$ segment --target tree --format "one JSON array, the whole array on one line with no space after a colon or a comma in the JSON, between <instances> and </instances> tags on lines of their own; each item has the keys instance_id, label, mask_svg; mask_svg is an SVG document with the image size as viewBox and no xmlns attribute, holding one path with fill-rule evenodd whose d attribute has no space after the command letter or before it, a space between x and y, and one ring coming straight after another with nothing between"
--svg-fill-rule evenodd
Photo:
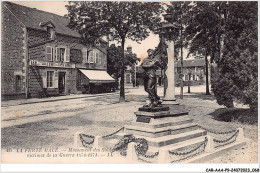
<instances>
[{"instance_id":1,"label":"tree","mask_svg":"<svg viewBox=\"0 0 260 173\"><path fill-rule=\"evenodd\" d=\"M90 2L82 1L76 2L70 2L67 7L68 11L68 15L67 15L70 20L69 26L78 30L83 37L86 42L92 42L99 37L104 35L109 36L109 39L119 41L121 44L122 50L124 50L125 45L125 41L127 38L138 42L144 40L149 34L149 29L151 29L160 22L161 18L159 16L163 9L159 2L129 2L117 1L119 2L105 1L101 2L97 1ZM124 78L124 73L125 65L122 59L122 69L120 73L121 80L120 83L120 97L119 101L125 101ZM122 51L122 55L121 58L124 59L124 51Z\"/></svg>"},{"instance_id":2,"label":"tree","mask_svg":"<svg viewBox=\"0 0 260 173\"><path fill-rule=\"evenodd\" d=\"M206 95L210 95L209 88L209 81L208 76L209 78L208 66L209 64L208 59L209 55L211 58L211 62L213 61L215 57L215 53L217 52L217 48L219 48L219 31L221 23L221 16L216 9L217 9L221 2L194 2L194 5L191 11L192 16L188 26L185 31L189 38L190 42L189 49L190 53L200 53L204 55L205 59L205 63L206 85Z\"/></svg>"},{"instance_id":3,"label":"tree","mask_svg":"<svg viewBox=\"0 0 260 173\"><path fill-rule=\"evenodd\" d=\"M113 45L110 45L107 51L108 54L107 59L107 68L108 74L115 76L117 80L120 77L121 73L120 73L122 69L122 60L123 52L121 47L116 47L115 44L111 44ZM139 61L140 61L136 54L128 52L125 52L125 56L124 60L125 68L126 70L126 66L130 66L131 67Z\"/></svg>"},{"instance_id":4,"label":"tree","mask_svg":"<svg viewBox=\"0 0 260 173\"><path fill-rule=\"evenodd\" d=\"M115 44L112 44L107 50L107 70L108 74L113 75L116 79L117 81L120 76L120 70L122 66L121 60L122 54L123 52L121 47L116 47Z\"/></svg>"},{"instance_id":5,"label":"tree","mask_svg":"<svg viewBox=\"0 0 260 173\"><path fill-rule=\"evenodd\" d=\"M238 101L245 104L249 104L250 108L254 109L257 105L258 101L258 84L257 50L258 52L257 45L257 9L257 2L229 2L226 9L225 16L225 29L223 47L220 58L217 62L218 68L218 74L212 86L213 91L218 103L221 105L224 105L228 107L233 107L233 100Z\"/></svg>"}]
</instances>

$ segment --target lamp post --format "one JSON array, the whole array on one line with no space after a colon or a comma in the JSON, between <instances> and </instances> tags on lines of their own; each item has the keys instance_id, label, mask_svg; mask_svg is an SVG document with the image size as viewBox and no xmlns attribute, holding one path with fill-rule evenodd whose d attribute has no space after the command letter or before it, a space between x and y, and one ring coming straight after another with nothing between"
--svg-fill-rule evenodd
<instances>
[{"instance_id":1,"label":"lamp post","mask_svg":"<svg viewBox=\"0 0 260 173\"><path fill-rule=\"evenodd\" d=\"M167 46L167 55L168 61L167 66L165 70L164 81L164 96L162 105L163 104L178 104L176 103L175 92L175 81L174 76L175 76L174 57L174 37L178 34L177 29L179 28L175 25L171 23L167 22L168 23L164 23L161 28L162 30L161 34L163 39L164 39ZM163 15L163 16L166 21L169 21L173 16L172 14L168 13L166 14Z\"/></svg>"}]
</instances>

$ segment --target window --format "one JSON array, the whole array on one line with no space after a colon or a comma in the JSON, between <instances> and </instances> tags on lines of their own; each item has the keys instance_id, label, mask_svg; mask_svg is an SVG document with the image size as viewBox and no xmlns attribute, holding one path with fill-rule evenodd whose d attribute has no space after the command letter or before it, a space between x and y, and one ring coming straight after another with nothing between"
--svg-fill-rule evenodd
<instances>
[{"instance_id":1,"label":"window","mask_svg":"<svg viewBox=\"0 0 260 173\"><path fill-rule=\"evenodd\" d=\"M131 84L131 75L130 74L126 74L126 84Z\"/></svg>"},{"instance_id":2,"label":"window","mask_svg":"<svg viewBox=\"0 0 260 173\"><path fill-rule=\"evenodd\" d=\"M56 50L56 61L66 62L70 62L70 49L69 49L62 47L57 47Z\"/></svg>"},{"instance_id":3,"label":"window","mask_svg":"<svg viewBox=\"0 0 260 173\"><path fill-rule=\"evenodd\" d=\"M54 84L53 80L54 82L54 71L47 71L47 88L53 87L53 82Z\"/></svg>"},{"instance_id":4,"label":"window","mask_svg":"<svg viewBox=\"0 0 260 173\"><path fill-rule=\"evenodd\" d=\"M19 75L15 75L15 92L21 92L21 76Z\"/></svg>"},{"instance_id":5,"label":"window","mask_svg":"<svg viewBox=\"0 0 260 173\"><path fill-rule=\"evenodd\" d=\"M185 75L185 81L188 81L189 79L189 75Z\"/></svg>"},{"instance_id":6,"label":"window","mask_svg":"<svg viewBox=\"0 0 260 173\"><path fill-rule=\"evenodd\" d=\"M100 51L96 49L94 50L89 52L88 59L88 61L86 62L90 63L94 63L101 64L102 58L104 56L101 51Z\"/></svg>"},{"instance_id":7,"label":"window","mask_svg":"<svg viewBox=\"0 0 260 173\"><path fill-rule=\"evenodd\" d=\"M60 55L61 61L64 61L66 57L65 54L65 48L60 48Z\"/></svg>"},{"instance_id":8,"label":"window","mask_svg":"<svg viewBox=\"0 0 260 173\"><path fill-rule=\"evenodd\" d=\"M47 27L47 33L49 38L54 39L55 37L55 32L53 28L48 26Z\"/></svg>"},{"instance_id":9,"label":"window","mask_svg":"<svg viewBox=\"0 0 260 173\"><path fill-rule=\"evenodd\" d=\"M46 49L46 60L49 61L53 61L54 53L53 47L49 46L47 46Z\"/></svg>"},{"instance_id":10,"label":"window","mask_svg":"<svg viewBox=\"0 0 260 173\"><path fill-rule=\"evenodd\" d=\"M64 61L66 57L65 56L65 48L56 48L56 61L60 61L63 62Z\"/></svg>"},{"instance_id":11,"label":"window","mask_svg":"<svg viewBox=\"0 0 260 173\"><path fill-rule=\"evenodd\" d=\"M89 52L89 57L88 62L90 63L94 63L94 52L92 51Z\"/></svg>"}]
</instances>

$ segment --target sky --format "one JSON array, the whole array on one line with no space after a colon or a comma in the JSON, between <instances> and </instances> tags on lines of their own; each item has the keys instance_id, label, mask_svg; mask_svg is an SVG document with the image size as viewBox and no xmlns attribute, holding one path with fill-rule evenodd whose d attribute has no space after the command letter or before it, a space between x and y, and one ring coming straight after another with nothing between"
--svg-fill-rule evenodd
<instances>
[{"instance_id":1,"label":"sky","mask_svg":"<svg viewBox=\"0 0 260 173\"><path fill-rule=\"evenodd\" d=\"M11 1L14 3L22 5L40 10L49 12L57 14L62 16L65 14L67 14L67 11L65 5L69 4L68 3L67 1ZM152 33L149 34L151 35L144 40L140 44L127 39L125 44L125 48L129 46L131 46L133 51L133 53L137 54L137 57L142 59L146 57L147 55L147 50L149 49L153 49L158 45L159 41L159 36L155 35ZM110 42L111 44L114 42Z\"/></svg>"}]
</instances>

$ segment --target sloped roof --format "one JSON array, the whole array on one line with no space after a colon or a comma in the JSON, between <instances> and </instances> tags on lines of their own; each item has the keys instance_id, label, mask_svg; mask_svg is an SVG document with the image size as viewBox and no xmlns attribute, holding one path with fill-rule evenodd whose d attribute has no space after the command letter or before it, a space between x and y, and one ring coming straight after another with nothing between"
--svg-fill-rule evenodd
<instances>
[{"instance_id":1,"label":"sloped roof","mask_svg":"<svg viewBox=\"0 0 260 173\"><path fill-rule=\"evenodd\" d=\"M196 59L192 60L185 60L183 61L183 65L184 69L186 67L196 67L194 66L199 67L203 67L205 64L205 59ZM142 66L136 66L136 68L137 72L142 73L145 71L143 69ZM180 61L175 61L175 68L177 67L181 67ZM157 73L159 73L158 71Z\"/></svg>"},{"instance_id":2,"label":"sloped roof","mask_svg":"<svg viewBox=\"0 0 260 173\"><path fill-rule=\"evenodd\" d=\"M196 67L194 66L198 67L201 67L205 65L205 59L196 59L192 60L184 60L183 63L183 67ZM175 67L181 67L181 65L180 61L175 61Z\"/></svg>"},{"instance_id":3,"label":"sloped roof","mask_svg":"<svg viewBox=\"0 0 260 173\"><path fill-rule=\"evenodd\" d=\"M55 25L55 29L56 33L64 34L67 35L75 37L80 37L80 35L77 31L73 30L66 26L69 24L69 19L59 15L43 11L32 8L27 7L16 4L9 2L3 2L3 4L2 5L6 7L22 22L25 26L30 28L43 30L44 28L39 24L50 21Z\"/></svg>"}]
</instances>

